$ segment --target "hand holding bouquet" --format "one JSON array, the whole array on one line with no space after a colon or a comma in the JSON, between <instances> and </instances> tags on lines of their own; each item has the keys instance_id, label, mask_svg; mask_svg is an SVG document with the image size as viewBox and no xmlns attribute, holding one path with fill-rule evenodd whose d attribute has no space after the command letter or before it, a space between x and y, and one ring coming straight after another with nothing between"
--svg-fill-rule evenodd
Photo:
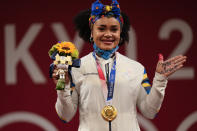
<instances>
[{"instance_id":1,"label":"hand holding bouquet","mask_svg":"<svg viewBox=\"0 0 197 131\"><path fill-rule=\"evenodd\" d=\"M52 77L53 72L54 74L54 70L56 67L55 74L55 75L57 79L56 90L63 90L65 86L66 82L66 79L68 76L69 73L70 75L72 74L68 72L71 70L71 67L79 67L80 65L80 61L78 60L79 54L78 50L77 49L73 43L69 42L62 41L64 42L59 42L56 44L52 46L52 48L48 51L49 55L53 61L53 62L50 66L50 77Z\"/></svg>"}]
</instances>

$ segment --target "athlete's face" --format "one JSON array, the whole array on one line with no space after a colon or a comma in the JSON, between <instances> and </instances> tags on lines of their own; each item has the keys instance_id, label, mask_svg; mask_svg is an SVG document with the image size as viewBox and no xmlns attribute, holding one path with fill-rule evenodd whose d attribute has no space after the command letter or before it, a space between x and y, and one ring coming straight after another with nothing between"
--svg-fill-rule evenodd
<instances>
[{"instance_id":1,"label":"athlete's face","mask_svg":"<svg viewBox=\"0 0 197 131\"><path fill-rule=\"evenodd\" d=\"M106 50L110 50L114 48L119 44L120 38L120 24L117 19L116 19L113 17L103 17L99 19L94 23L92 30L91 35L92 36L95 43L100 49Z\"/></svg>"}]
</instances>

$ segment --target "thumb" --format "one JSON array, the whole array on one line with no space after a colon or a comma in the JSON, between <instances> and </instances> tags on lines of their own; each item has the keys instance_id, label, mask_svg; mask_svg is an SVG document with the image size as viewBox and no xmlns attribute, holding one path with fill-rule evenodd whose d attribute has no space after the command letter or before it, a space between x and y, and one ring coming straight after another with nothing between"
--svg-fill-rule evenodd
<instances>
[{"instance_id":1,"label":"thumb","mask_svg":"<svg viewBox=\"0 0 197 131\"><path fill-rule=\"evenodd\" d=\"M162 63L164 58L163 57L163 56L160 52L158 55L159 60L157 61Z\"/></svg>"},{"instance_id":2,"label":"thumb","mask_svg":"<svg viewBox=\"0 0 197 131\"><path fill-rule=\"evenodd\" d=\"M160 75L163 69L162 65L163 63L163 56L160 52L158 55L158 61L156 69L156 72L160 73Z\"/></svg>"}]
</instances>

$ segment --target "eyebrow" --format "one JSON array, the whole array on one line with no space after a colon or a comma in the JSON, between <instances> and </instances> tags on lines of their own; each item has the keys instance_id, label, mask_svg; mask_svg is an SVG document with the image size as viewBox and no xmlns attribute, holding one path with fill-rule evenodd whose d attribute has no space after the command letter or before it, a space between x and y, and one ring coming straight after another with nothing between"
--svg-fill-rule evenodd
<instances>
[{"instance_id":1,"label":"eyebrow","mask_svg":"<svg viewBox=\"0 0 197 131\"><path fill-rule=\"evenodd\" d=\"M110 27L114 28L119 26L118 25L113 25ZM106 27L106 25L105 25L99 25L97 26Z\"/></svg>"}]
</instances>

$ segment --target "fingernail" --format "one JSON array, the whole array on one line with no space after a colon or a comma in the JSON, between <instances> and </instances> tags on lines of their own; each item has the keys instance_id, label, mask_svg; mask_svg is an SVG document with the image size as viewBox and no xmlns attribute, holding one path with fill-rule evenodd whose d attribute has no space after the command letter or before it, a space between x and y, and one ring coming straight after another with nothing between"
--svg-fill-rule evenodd
<instances>
[{"instance_id":1,"label":"fingernail","mask_svg":"<svg viewBox=\"0 0 197 131\"><path fill-rule=\"evenodd\" d=\"M159 60L163 60L163 55L160 53L158 54Z\"/></svg>"}]
</instances>

